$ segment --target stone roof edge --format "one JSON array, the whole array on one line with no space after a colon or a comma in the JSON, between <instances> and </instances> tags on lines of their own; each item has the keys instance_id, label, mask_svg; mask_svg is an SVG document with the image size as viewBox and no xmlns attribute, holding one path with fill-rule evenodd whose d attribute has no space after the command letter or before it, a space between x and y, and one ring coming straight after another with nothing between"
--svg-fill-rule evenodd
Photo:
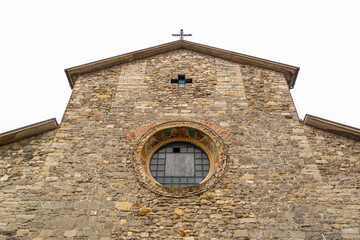
<instances>
[{"instance_id":1,"label":"stone roof edge","mask_svg":"<svg viewBox=\"0 0 360 240\"><path fill-rule=\"evenodd\" d=\"M301 68L293 66L272 61L226 50L221 49L183 40L180 40L172 42L132 52L85 64L66 69L65 70L69 83L70 87L73 88L75 81L75 77L80 74L88 73L117 65L126 63L160 54L181 49L186 49L209 55L215 57L217 57L244 64L247 64L272 70L284 73L289 87L290 89L294 87L297 76L300 69Z\"/></svg>"},{"instance_id":2,"label":"stone roof edge","mask_svg":"<svg viewBox=\"0 0 360 240\"><path fill-rule=\"evenodd\" d=\"M320 129L340 135L348 137L358 141L360 141L360 129L352 127L342 124L325 119L318 117L312 115L306 114L304 120L304 124L307 125Z\"/></svg>"},{"instance_id":3,"label":"stone roof edge","mask_svg":"<svg viewBox=\"0 0 360 240\"><path fill-rule=\"evenodd\" d=\"M0 146L3 145L21 140L22 139L30 137L50 131L55 129L59 126L56 120L56 118L51 118L53 119L50 119L33 124L16 129L7 132L1 133L0 134Z\"/></svg>"}]
</instances>

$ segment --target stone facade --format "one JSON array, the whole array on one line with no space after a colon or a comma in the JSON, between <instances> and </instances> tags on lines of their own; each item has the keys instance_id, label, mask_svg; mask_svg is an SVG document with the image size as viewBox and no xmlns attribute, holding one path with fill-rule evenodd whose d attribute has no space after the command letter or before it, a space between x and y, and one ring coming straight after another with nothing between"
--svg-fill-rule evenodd
<instances>
[{"instance_id":1,"label":"stone facade","mask_svg":"<svg viewBox=\"0 0 360 240\"><path fill-rule=\"evenodd\" d=\"M214 239L360 239L360 219L359 174L360 142L309 127L299 121L284 74L270 70L232 62L187 50L177 50L78 76L60 127L55 131L7 145L1 147L0 176L0 239ZM138 144L144 134L160 124L170 122L180 122L184 120L202 124L219 135L225 144L227 165L220 180L200 194L179 198L170 197L155 193L141 183L133 169ZM187 83L185 89L181 89L169 79L176 79L179 74L193 79L193 83Z\"/></svg>"}]
</instances>

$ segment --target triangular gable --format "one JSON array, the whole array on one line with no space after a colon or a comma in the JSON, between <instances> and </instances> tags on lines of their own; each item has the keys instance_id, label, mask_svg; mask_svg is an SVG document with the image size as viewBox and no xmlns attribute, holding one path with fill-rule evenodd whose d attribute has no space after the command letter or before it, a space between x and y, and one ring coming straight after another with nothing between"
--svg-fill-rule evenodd
<instances>
[{"instance_id":1,"label":"triangular gable","mask_svg":"<svg viewBox=\"0 0 360 240\"><path fill-rule=\"evenodd\" d=\"M191 50L203 54L224 59L243 64L246 64L281 72L285 75L289 88L293 88L294 87L299 68L292 66L272 61L238 53L225 50L183 40L176 41L141 50L105 59L70 68L66 69L65 70L71 89L75 83L74 76L107 68L118 65L164 53L181 49Z\"/></svg>"}]
</instances>

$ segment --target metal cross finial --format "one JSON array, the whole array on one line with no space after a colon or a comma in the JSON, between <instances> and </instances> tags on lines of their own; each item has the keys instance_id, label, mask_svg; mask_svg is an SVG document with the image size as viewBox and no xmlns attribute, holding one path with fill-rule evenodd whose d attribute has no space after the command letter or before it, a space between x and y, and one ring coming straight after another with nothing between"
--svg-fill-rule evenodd
<instances>
[{"instance_id":1,"label":"metal cross finial","mask_svg":"<svg viewBox=\"0 0 360 240\"><path fill-rule=\"evenodd\" d=\"M181 29L180 32L180 34L172 34L172 36L180 36L180 40L184 40L184 36L192 36L192 34L184 34L183 29Z\"/></svg>"}]
</instances>

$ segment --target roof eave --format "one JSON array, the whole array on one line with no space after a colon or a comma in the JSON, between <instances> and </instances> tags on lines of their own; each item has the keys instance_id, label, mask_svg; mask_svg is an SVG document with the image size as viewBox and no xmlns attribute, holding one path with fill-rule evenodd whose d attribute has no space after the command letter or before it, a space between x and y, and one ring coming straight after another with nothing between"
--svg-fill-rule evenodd
<instances>
[{"instance_id":1,"label":"roof eave","mask_svg":"<svg viewBox=\"0 0 360 240\"><path fill-rule=\"evenodd\" d=\"M318 117L312 115L306 114L306 115L303 122L307 125L339 135L348 137L355 140L360 141L360 129L359 129L342 124L328 120Z\"/></svg>"},{"instance_id":2,"label":"roof eave","mask_svg":"<svg viewBox=\"0 0 360 240\"><path fill-rule=\"evenodd\" d=\"M31 137L37 135L56 129L58 126L58 124L55 118L51 118L53 119L50 119L33 124L16 129L6 132L0 134L0 146L3 145L21 140L22 139Z\"/></svg>"}]
</instances>

